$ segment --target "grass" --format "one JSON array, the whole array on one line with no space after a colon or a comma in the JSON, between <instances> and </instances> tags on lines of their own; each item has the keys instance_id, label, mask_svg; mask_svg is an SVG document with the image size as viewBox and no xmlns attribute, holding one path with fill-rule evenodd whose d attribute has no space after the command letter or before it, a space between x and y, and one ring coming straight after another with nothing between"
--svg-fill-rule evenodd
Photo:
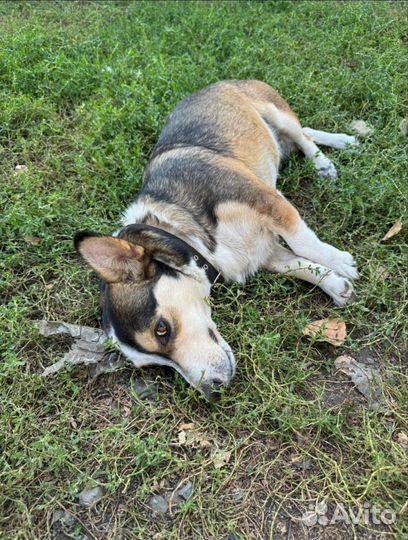
<instances>
[{"instance_id":1,"label":"grass","mask_svg":"<svg viewBox=\"0 0 408 540\"><path fill-rule=\"evenodd\" d=\"M42 2L1 2L0 7L0 104L1 290L0 327L2 347L1 379L0 538L4 540L59 538L89 539L163 539L280 538L405 538L406 532L406 454L397 437L407 432L404 369L407 344L406 309L406 216L403 232L388 244L380 241L391 225L405 213L406 142L398 126L406 114L406 2ZM177 375L163 369L124 369L92 381L84 368L68 369L44 381L39 375L43 367L55 362L68 345L64 340L40 338L32 321L42 318L100 325L96 279L73 254L72 237L78 229L91 228L108 234L117 227L119 216L139 188L144 167L167 116L179 100L210 83L227 78L258 78L275 86L299 114L305 126L347 132L352 119L365 119L375 130L355 151L330 153L342 176L335 186L318 179L310 164L294 154L281 174L281 188L325 241L353 251L361 270L357 303L340 311L318 290L285 277L260 272L244 286L215 287L213 299L214 318L237 354L238 370L234 385L219 404L210 406ZM307 528L299 520L303 512L320 501L348 506L376 505L396 511L398 521L389 525L332 525ZM348 381L334 372L333 360L341 353L374 360L381 373L386 408L372 411ZM350 333L342 348L302 339L302 328L313 319L342 316ZM147 505L152 494L170 494L183 479L194 482L193 497L163 517L153 516ZM80 508L77 495L89 481L104 487L106 496L90 511ZM211 447L179 444L180 424L193 422ZM141 376L158 388L155 397L141 401L135 392L135 380ZM231 453L226 465L216 470L210 452L215 448ZM63 508L74 518L56 534L55 512ZM28 168L16 173L18 163Z\"/></svg>"}]
</instances>

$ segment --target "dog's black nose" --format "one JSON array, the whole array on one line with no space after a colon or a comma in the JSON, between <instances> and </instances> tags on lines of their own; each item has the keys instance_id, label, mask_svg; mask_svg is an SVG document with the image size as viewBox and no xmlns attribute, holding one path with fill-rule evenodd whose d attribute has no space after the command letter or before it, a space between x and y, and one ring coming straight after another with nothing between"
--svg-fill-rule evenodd
<instances>
[{"instance_id":1,"label":"dog's black nose","mask_svg":"<svg viewBox=\"0 0 408 540\"><path fill-rule=\"evenodd\" d=\"M213 379L207 382L202 383L202 389L204 393L209 401L217 401L220 399L222 387L225 385L220 379Z\"/></svg>"}]
</instances>

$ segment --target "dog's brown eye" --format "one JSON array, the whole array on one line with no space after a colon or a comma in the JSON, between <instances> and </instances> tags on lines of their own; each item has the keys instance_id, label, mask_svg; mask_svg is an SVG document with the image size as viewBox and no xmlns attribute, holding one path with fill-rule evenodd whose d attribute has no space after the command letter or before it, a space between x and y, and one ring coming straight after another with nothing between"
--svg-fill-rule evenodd
<instances>
[{"instance_id":1,"label":"dog's brown eye","mask_svg":"<svg viewBox=\"0 0 408 540\"><path fill-rule=\"evenodd\" d=\"M156 335L161 338L166 337L169 333L169 328L165 321L161 320L157 323L155 330Z\"/></svg>"}]
</instances>

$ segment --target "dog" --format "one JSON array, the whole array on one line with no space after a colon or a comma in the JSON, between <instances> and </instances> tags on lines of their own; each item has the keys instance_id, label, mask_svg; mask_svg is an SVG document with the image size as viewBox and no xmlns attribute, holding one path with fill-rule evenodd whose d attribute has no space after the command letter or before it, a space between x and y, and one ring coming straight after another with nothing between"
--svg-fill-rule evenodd
<instances>
[{"instance_id":1,"label":"dog","mask_svg":"<svg viewBox=\"0 0 408 540\"><path fill-rule=\"evenodd\" d=\"M102 318L105 331L118 345L123 354L137 366L164 365L175 369L192 385L202 391L210 401L218 398L223 387L229 387L236 370L234 354L212 320L208 299L212 285L218 280L243 282L260 269L292 275L318 286L340 307L354 299L353 281L359 277L352 254L323 242L306 224L295 207L276 188L279 166L295 147L313 162L318 174L333 180L337 175L334 164L319 149L317 144L339 149L359 143L353 136L334 134L302 127L295 113L275 90L264 82L230 80L214 84L192 95L177 105L164 127L145 171L143 187L124 213L122 228L110 237L83 230L75 236L75 248L102 280L101 290Z\"/></svg>"}]
</instances>

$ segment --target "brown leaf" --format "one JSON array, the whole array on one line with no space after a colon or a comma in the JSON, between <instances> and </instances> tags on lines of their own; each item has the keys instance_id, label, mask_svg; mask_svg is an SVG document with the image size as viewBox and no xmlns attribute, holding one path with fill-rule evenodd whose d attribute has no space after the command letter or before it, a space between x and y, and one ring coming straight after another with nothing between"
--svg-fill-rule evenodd
<instances>
[{"instance_id":1,"label":"brown leaf","mask_svg":"<svg viewBox=\"0 0 408 540\"><path fill-rule=\"evenodd\" d=\"M41 243L41 239L40 238L29 235L27 235L23 237L24 241L28 244L35 246L39 245Z\"/></svg>"},{"instance_id":2,"label":"brown leaf","mask_svg":"<svg viewBox=\"0 0 408 540\"><path fill-rule=\"evenodd\" d=\"M183 423L179 425L178 429L180 430L184 430L189 431L195 429L196 425L192 422L189 423Z\"/></svg>"},{"instance_id":3,"label":"brown leaf","mask_svg":"<svg viewBox=\"0 0 408 540\"><path fill-rule=\"evenodd\" d=\"M323 319L312 322L303 329L303 336L318 337L325 341L330 343L335 346L339 346L343 344L347 335L346 326L343 320L339 319Z\"/></svg>"},{"instance_id":4,"label":"brown leaf","mask_svg":"<svg viewBox=\"0 0 408 540\"><path fill-rule=\"evenodd\" d=\"M195 425L191 423L192 424L181 424L180 427L185 427L186 429L181 429L178 434L178 441L179 445L188 445L196 447L198 446L202 448L207 448L213 446L204 434L199 431L192 431L190 427ZM191 430L186 430L189 428Z\"/></svg>"},{"instance_id":5,"label":"brown leaf","mask_svg":"<svg viewBox=\"0 0 408 540\"><path fill-rule=\"evenodd\" d=\"M402 220L400 217L394 224L382 239L383 242L390 240L400 232L402 228Z\"/></svg>"},{"instance_id":6,"label":"brown leaf","mask_svg":"<svg viewBox=\"0 0 408 540\"><path fill-rule=\"evenodd\" d=\"M231 457L232 452L220 449L216 449L212 454L212 461L215 468L217 469L221 468L226 465L229 461Z\"/></svg>"},{"instance_id":7,"label":"brown leaf","mask_svg":"<svg viewBox=\"0 0 408 540\"><path fill-rule=\"evenodd\" d=\"M122 408L123 415L125 418L129 418L131 416L132 412L132 408L126 405Z\"/></svg>"},{"instance_id":8,"label":"brown leaf","mask_svg":"<svg viewBox=\"0 0 408 540\"><path fill-rule=\"evenodd\" d=\"M406 450L408 450L408 438L407 434L401 431L402 432L397 433L396 438L398 443Z\"/></svg>"}]
</instances>

